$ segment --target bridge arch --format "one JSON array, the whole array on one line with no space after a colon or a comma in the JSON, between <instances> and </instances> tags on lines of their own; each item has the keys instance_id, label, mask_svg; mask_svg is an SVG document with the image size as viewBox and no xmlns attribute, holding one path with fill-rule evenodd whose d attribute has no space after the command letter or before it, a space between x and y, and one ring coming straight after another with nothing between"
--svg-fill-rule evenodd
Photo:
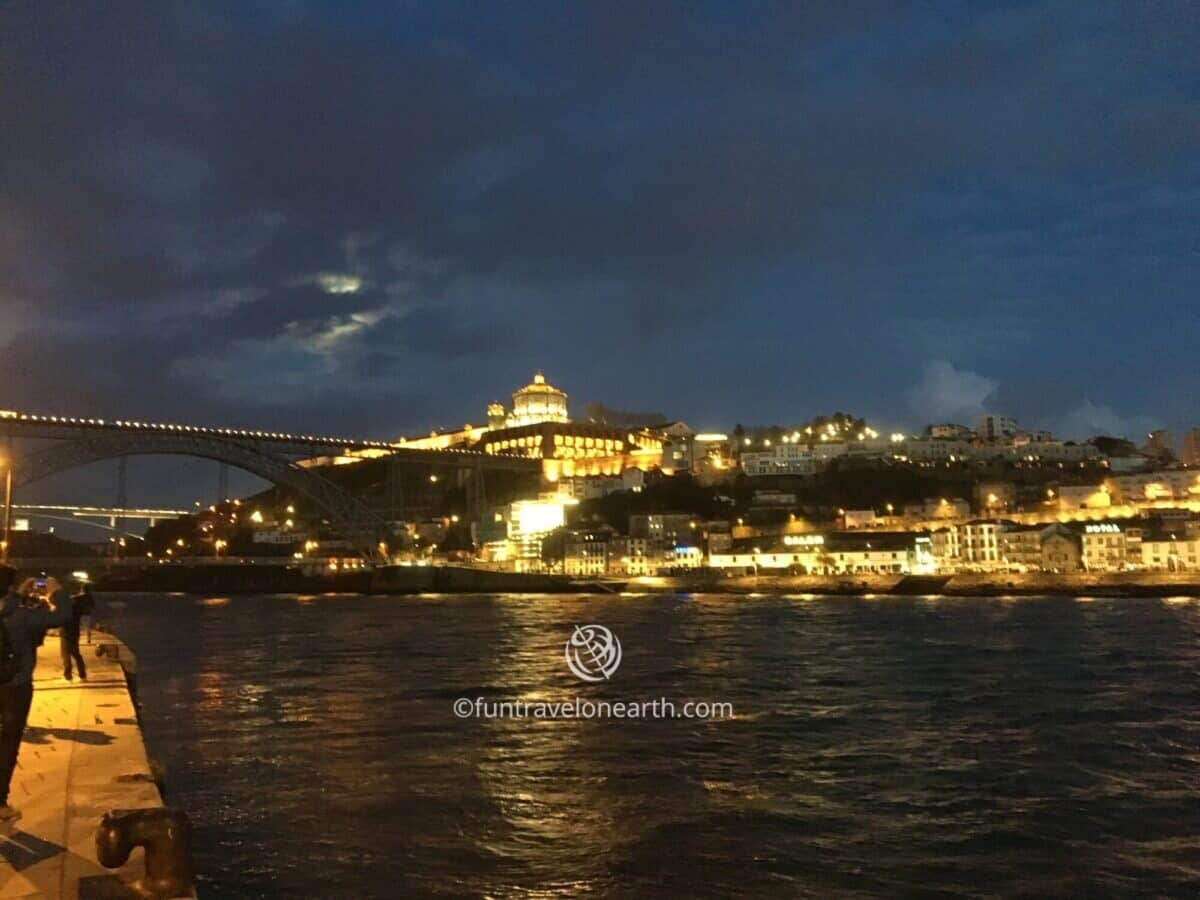
<instances>
[{"instance_id":1,"label":"bridge arch","mask_svg":"<svg viewBox=\"0 0 1200 900\"><path fill-rule=\"evenodd\" d=\"M20 487L57 473L91 463L131 455L181 455L210 459L228 464L294 491L311 502L370 559L379 559L378 543L387 533L386 523L353 494L326 478L284 457L264 450L252 443L212 436L182 434L108 433L63 442L21 456L13 462L13 486Z\"/></svg>"}]
</instances>

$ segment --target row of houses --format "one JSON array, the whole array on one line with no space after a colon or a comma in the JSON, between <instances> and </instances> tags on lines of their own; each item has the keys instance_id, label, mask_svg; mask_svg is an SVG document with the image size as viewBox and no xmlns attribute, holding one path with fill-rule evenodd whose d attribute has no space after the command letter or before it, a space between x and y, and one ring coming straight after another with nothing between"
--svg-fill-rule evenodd
<instances>
[{"instance_id":1,"label":"row of houses","mask_svg":"<svg viewBox=\"0 0 1200 900\"><path fill-rule=\"evenodd\" d=\"M932 438L907 438L898 436L891 440L861 437L857 440L845 440L799 443L785 440L742 449L739 455L741 468L748 476L791 475L812 475L823 470L832 460L841 458L890 460L925 465L959 462L1003 460L1012 462L1081 463L1100 459L1102 455L1094 445L1045 439L1014 444L980 440Z\"/></svg>"},{"instance_id":2,"label":"row of houses","mask_svg":"<svg viewBox=\"0 0 1200 900\"><path fill-rule=\"evenodd\" d=\"M979 519L931 532L932 551L939 571L1048 571L1052 572L1187 571L1200 571L1200 521L1185 515L1153 519L1025 525L1001 519Z\"/></svg>"},{"instance_id":3,"label":"row of houses","mask_svg":"<svg viewBox=\"0 0 1200 900\"><path fill-rule=\"evenodd\" d=\"M658 517L640 517L643 521L624 536L607 526L569 530L563 549L561 571L574 576L634 576L667 574L707 567L730 574L931 574L965 572L1043 572L1200 571L1200 521L1189 517L1143 520L1025 525L1002 519L979 519L931 531L793 533L733 538L713 524L682 521L665 527Z\"/></svg>"}]
</instances>

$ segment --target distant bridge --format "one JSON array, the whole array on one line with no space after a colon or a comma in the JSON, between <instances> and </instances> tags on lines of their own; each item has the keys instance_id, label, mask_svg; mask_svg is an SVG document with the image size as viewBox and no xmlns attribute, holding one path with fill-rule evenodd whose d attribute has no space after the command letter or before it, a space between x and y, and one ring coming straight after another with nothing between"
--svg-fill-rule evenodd
<instances>
[{"instance_id":1,"label":"distant bridge","mask_svg":"<svg viewBox=\"0 0 1200 900\"><path fill-rule=\"evenodd\" d=\"M176 518L192 514L195 510L177 509L107 507L52 504L14 504L13 509L14 513L20 515L59 515L83 518L105 518L110 519L123 518L148 520L152 522L166 518Z\"/></svg>"},{"instance_id":2,"label":"distant bridge","mask_svg":"<svg viewBox=\"0 0 1200 900\"><path fill-rule=\"evenodd\" d=\"M12 515L80 524L116 532L125 536L138 538L140 536L123 530L125 520L144 520L152 527L163 519L175 519L192 514L195 510L85 506L54 504L13 504Z\"/></svg>"},{"instance_id":3,"label":"distant bridge","mask_svg":"<svg viewBox=\"0 0 1200 900\"><path fill-rule=\"evenodd\" d=\"M386 441L184 424L86 418L36 414L8 410L0 411L0 434L10 439L25 438L60 442L11 460L13 486L21 487L57 473L94 462L137 455L173 454L210 459L236 467L294 491L326 514L335 527L353 541L369 558L378 558L378 543L387 532L384 520L350 492L311 468L299 465L296 460L372 449L395 463L449 467L473 472L481 492L483 471L499 469L531 473L540 472L540 461L520 457L488 454L464 449L417 449ZM124 493L124 469L122 465L120 492Z\"/></svg>"}]
</instances>

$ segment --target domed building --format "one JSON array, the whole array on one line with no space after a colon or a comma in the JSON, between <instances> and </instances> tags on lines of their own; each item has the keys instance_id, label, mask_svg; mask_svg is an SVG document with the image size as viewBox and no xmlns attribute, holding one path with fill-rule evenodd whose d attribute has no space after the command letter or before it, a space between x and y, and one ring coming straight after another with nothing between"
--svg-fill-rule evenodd
<instances>
[{"instance_id":1,"label":"domed building","mask_svg":"<svg viewBox=\"0 0 1200 900\"><path fill-rule=\"evenodd\" d=\"M570 421L567 410L567 394L549 384L542 373L537 372L531 383L515 391L512 396L512 411L507 415L506 423L508 427L518 427L546 422L566 423Z\"/></svg>"},{"instance_id":2,"label":"domed building","mask_svg":"<svg viewBox=\"0 0 1200 900\"><path fill-rule=\"evenodd\" d=\"M530 383L514 392L510 411L497 403L490 404L487 410L489 430L472 446L486 453L523 456L545 460L544 472L553 481L560 476L618 474L627 467L647 468L661 465L662 437L644 428L627 429L592 423L572 423L568 415L567 394L548 383L544 375L539 371Z\"/></svg>"}]
</instances>

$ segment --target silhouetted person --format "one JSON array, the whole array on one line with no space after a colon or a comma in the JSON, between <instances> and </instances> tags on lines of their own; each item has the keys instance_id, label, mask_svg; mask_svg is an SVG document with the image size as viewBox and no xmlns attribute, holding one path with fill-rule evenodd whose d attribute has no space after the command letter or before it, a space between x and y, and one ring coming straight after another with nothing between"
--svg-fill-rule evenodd
<instances>
[{"instance_id":1,"label":"silhouetted person","mask_svg":"<svg viewBox=\"0 0 1200 900\"><path fill-rule=\"evenodd\" d=\"M47 628L67 625L71 616L71 601L63 589L51 593L50 606L28 606L13 588L16 572L9 566L0 566L0 590L4 594L0 602L0 826L12 825L22 814L8 803L8 794L31 704L33 692L33 672L36 661L36 649Z\"/></svg>"},{"instance_id":2,"label":"silhouetted person","mask_svg":"<svg viewBox=\"0 0 1200 900\"><path fill-rule=\"evenodd\" d=\"M88 587L84 585L80 593L71 598L71 619L61 630L61 652L64 669L64 677L68 680L73 680L73 661L81 679L87 680L86 667L79 647L82 617L94 613L95 601Z\"/></svg>"}]
</instances>

